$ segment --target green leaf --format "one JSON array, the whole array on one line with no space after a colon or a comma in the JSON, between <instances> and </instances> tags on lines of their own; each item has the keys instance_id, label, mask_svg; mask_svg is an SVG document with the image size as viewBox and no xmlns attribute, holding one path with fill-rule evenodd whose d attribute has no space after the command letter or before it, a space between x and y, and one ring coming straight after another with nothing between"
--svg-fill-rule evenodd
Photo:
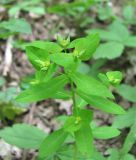
<instances>
[{"instance_id":1,"label":"green leaf","mask_svg":"<svg viewBox=\"0 0 136 160\"><path fill-rule=\"evenodd\" d=\"M129 35L129 30L127 29L125 25L124 25L119 21L114 21L108 28L108 29L118 36L120 40L121 43L122 41L122 43L128 38L130 34Z\"/></svg>"},{"instance_id":2,"label":"green leaf","mask_svg":"<svg viewBox=\"0 0 136 160\"><path fill-rule=\"evenodd\" d=\"M4 78L5 77L1 77L0 75L0 87L2 87L6 82Z\"/></svg>"},{"instance_id":3,"label":"green leaf","mask_svg":"<svg viewBox=\"0 0 136 160\"><path fill-rule=\"evenodd\" d=\"M105 74L107 75L109 82L113 85L119 85L122 80L123 76L121 72L119 71L110 71Z\"/></svg>"},{"instance_id":4,"label":"green leaf","mask_svg":"<svg viewBox=\"0 0 136 160\"><path fill-rule=\"evenodd\" d=\"M38 160L45 160L46 157L51 155L57 151L61 146L64 142L68 135L68 133L63 131L61 128L60 130L58 130L56 131L51 134L46 138L45 139L41 145L39 150L39 154L38 158L39 156Z\"/></svg>"},{"instance_id":5,"label":"green leaf","mask_svg":"<svg viewBox=\"0 0 136 160\"><path fill-rule=\"evenodd\" d=\"M129 154L129 152L135 143L136 139L136 122L134 122L130 129L129 134L128 132L126 139L125 137L125 141L120 151L121 156L122 155L126 155L128 152Z\"/></svg>"},{"instance_id":6,"label":"green leaf","mask_svg":"<svg viewBox=\"0 0 136 160\"><path fill-rule=\"evenodd\" d=\"M93 152L93 138L92 131L89 125L83 125L79 130L75 132L76 145L77 145L78 150L85 156L87 157L85 158L91 157Z\"/></svg>"},{"instance_id":7,"label":"green leaf","mask_svg":"<svg viewBox=\"0 0 136 160\"><path fill-rule=\"evenodd\" d=\"M115 42L119 43L124 44L124 43L128 38L130 36L129 31L120 21L115 21L110 25L109 25L107 30L99 29L88 30L87 33L91 34L92 32L92 34L97 33L99 34L101 39L104 40L108 41Z\"/></svg>"},{"instance_id":8,"label":"green leaf","mask_svg":"<svg viewBox=\"0 0 136 160\"><path fill-rule=\"evenodd\" d=\"M32 46L28 46L27 48L26 46L26 52L29 60L37 70L39 70L43 67L45 62L49 60L49 53L44 49L37 48Z\"/></svg>"},{"instance_id":9,"label":"green leaf","mask_svg":"<svg viewBox=\"0 0 136 160\"><path fill-rule=\"evenodd\" d=\"M99 79L103 82L102 83L108 87L110 86L109 80L108 79L106 75L102 73L99 73L98 75Z\"/></svg>"},{"instance_id":10,"label":"green leaf","mask_svg":"<svg viewBox=\"0 0 136 160\"><path fill-rule=\"evenodd\" d=\"M9 118L7 119L11 120L14 120L15 116L19 115L26 111L26 109L20 106L15 106L12 104L7 104L6 106L5 104L3 108L1 108L1 113L2 111L3 117Z\"/></svg>"},{"instance_id":11,"label":"green leaf","mask_svg":"<svg viewBox=\"0 0 136 160\"><path fill-rule=\"evenodd\" d=\"M31 46L45 50L49 53L59 53L63 50L62 49L57 43L45 41L36 41L29 43L25 44L25 47L30 46Z\"/></svg>"},{"instance_id":12,"label":"green leaf","mask_svg":"<svg viewBox=\"0 0 136 160\"><path fill-rule=\"evenodd\" d=\"M113 59L118 57L123 53L124 47L121 43L115 42L107 42L102 44L97 48L97 49L94 55L95 60L96 59L101 58Z\"/></svg>"},{"instance_id":13,"label":"green leaf","mask_svg":"<svg viewBox=\"0 0 136 160\"><path fill-rule=\"evenodd\" d=\"M93 115L92 111L87 109L79 109L78 107L78 115L81 119L81 121L82 125L86 125L90 126L91 120L92 122ZM79 122L80 122L80 121L79 120Z\"/></svg>"},{"instance_id":14,"label":"green leaf","mask_svg":"<svg viewBox=\"0 0 136 160\"><path fill-rule=\"evenodd\" d=\"M46 134L41 130L36 127L28 125L29 124L16 124L12 127L7 127L5 128L6 129L0 130L0 137L4 139L7 143L14 145L21 148L28 149L37 149L41 146L40 145L45 138L46 136Z\"/></svg>"},{"instance_id":15,"label":"green leaf","mask_svg":"<svg viewBox=\"0 0 136 160\"><path fill-rule=\"evenodd\" d=\"M81 121L80 117L71 116L69 117L68 118L65 123L63 127L63 129L67 132L71 132L69 133L74 132L80 129L81 125L80 121Z\"/></svg>"},{"instance_id":16,"label":"green leaf","mask_svg":"<svg viewBox=\"0 0 136 160\"><path fill-rule=\"evenodd\" d=\"M57 153L58 157L62 160L72 160L73 158L74 153L75 155L75 146L73 145L64 145L66 146L62 146L61 148ZM89 158L87 158L81 154L81 153L77 151L76 159L77 158L79 160L93 160Z\"/></svg>"},{"instance_id":17,"label":"green leaf","mask_svg":"<svg viewBox=\"0 0 136 160\"><path fill-rule=\"evenodd\" d=\"M79 57L80 59L85 61L91 58L93 54L96 50L96 49L98 46L99 42L99 38L98 34L93 34L91 35L90 35L84 38L80 38L75 40L71 42L70 47L71 48L75 48L75 51L79 53L80 57Z\"/></svg>"},{"instance_id":18,"label":"green leaf","mask_svg":"<svg viewBox=\"0 0 136 160\"><path fill-rule=\"evenodd\" d=\"M135 159L134 155L128 154L126 154L123 158L123 160L135 160Z\"/></svg>"},{"instance_id":19,"label":"green leaf","mask_svg":"<svg viewBox=\"0 0 136 160\"><path fill-rule=\"evenodd\" d=\"M45 13L45 7L43 6L44 7L40 6L27 6L29 7L25 7L23 10L34 13L35 14L40 15L44 15Z\"/></svg>"},{"instance_id":20,"label":"green leaf","mask_svg":"<svg viewBox=\"0 0 136 160\"><path fill-rule=\"evenodd\" d=\"M78 115L80 118L79 124L80 122L81 124L80 128L79 128L75 133L76 144L79 151L85 156L87 157L85 158L90 158L88 157L92 156L93 146L93 140L92 131L90 127L90 124L92 120L93 115L91 111L86 109L79 109L78 111Z\"/></svg>"},{"instance_id":21,"label":"green leaf","mask_svg":"<svg viewBox=\"0 0 136 160\"><path fill-rule=\"evenodd\" d=\"M16 5L14 6L10 8L9 7L8 13L10 16L11 17L15 17L16 14L18 14L21 8L20 6Z\"/></svg>"},{"instance_id":22,"label":"green leaf","mask_svg":"<svg viewBox=\"0 0 136 160\"><path fill-rule=\"evenodd\" d=\"M56 92L51 98L58 99L62 99L66 100L72 98L71 92L66 91L63 89L61 90Z\"/></svg>"},{"instance_id":23,"label":"green leaf","mask_svg":"<svg viewBox=\"0 0 136 160\"><path fill-rule=\"evenodd\" d=\"M78 65L77 70L77 72L84 74L88 74L89 73L91 69L90 65L87 64L83 62L82 62Z\"/></svg>"},{"instance_id":24,"label":"green leaf","mask_svg":"<svg viewBox=\"0 0 136 160\"><path fill-rule=\"evenodd\" d=\"M126 20L130 21L134 19L135 13L134 7L133 7L129 5L130 6L125 6L123 10L123 15Z\"/></svg>"},{"instance_id":25,"label":"green leaf","mask_svg":"<svg viewBox=\"0 0 136 160\"><path fill-rule=\"evenodd\" d=\"M117 129L112 127L103 126L105 127L98 127L92 130L92 131L94 138L99 139L108 139L113 138L119 135L120 133L121 132Z\"/></svg>"},{"instance_id":26,"label":"green leaf","mask_svg":"<svg viewBox=\"0 0 136 160\"><path fill-rule=\"evenodd\" d=\"M34 85L35 86L32 86L28 89L22 92L16 99L17 101L22 102L32 102L39 101L45 99L53 97L51 96L55 97L56 93L64 87L64 86L68 81L67 77L65 75L61 75L61 76L56 77L47 82Z\"/></svg>"},{"instance_id":27,"label":"green leaf","mask_svg":"<svg viewBox=\"0 0 136 160\"><path fill-rule=\"evenodd\" d=\"M79 90L77 90L77 94L82 97L85 101L94 107L103 111L114 114L124 114L125 112L120 106L113 102L109 100L102 97L93 95L89 95L88 92L83 92Z\"/></svg>"},{"instance_id":28,"label":"green leaf","mask_svg":"<svg viewBox=\"0 0 136 160\"><path fill-rule=\"evenodd\" d=\"M112 94L108 89L107 87L97 80L91 76L84 75L79 73L72 73L70 76L73 81L77 86L78 89L91 95L93 95L105 97L114 98Z\"/></svg>"},{"instance_id":29,"label":"green leaf","mask_svg":"<svg viewBox=\"0 0 136 160\"><path fill-rule=\"evenodd\" d=\"M101 40L112 41L120 41L120 39L117 34L113 33L112 31L108 31L101 29L90 29L92 30L88 30L87 33L90 34L98 33L100 37Z\"/></svg>"},{"instance_id":30,"label":"green leaf","mask_svg":"<svg viewBox=\"0 0 136 160\"><path fill-rule=\"evenodd\" d=\"M97 10L98 10L98 15L100 20L103 21L109 20L113 18L114 17L113 10L111 9L112 8L107 5L104 6L100 5L99 6Z\"/></svg>"},{"instance_id":31,"label":"green leaf","mask_svg":"<svg viewBox=\"0 0 136 160\"><path fill-rule=\"evenodd\" d=\"M47 71L41 71L43 70L36 71L35 75L35 79L33 79L34 83L36 80L36 83L46 82L50 80L55 74L56 70L57 72L57 68L56 64L50 64ZM31 82L32 84L32 81Z\"/></svg>"},{"instance_id":32,"label":"green leaf","mask_svg":"<svg viewBox=\"0 0 136 160\"><path fill-rule=\"evenodd\" d=\"M120 159L120 154L118 149L110 149L110 157L108 157L108 160L116 160Z\"/></svg>"},{"instance_id":33,"label":"green leaf","mask_svg":"<svg viewBox=\"0 0 136 160\"><path fill-rule=\"evenodd\" d=\"M128 39L123 43L128 47L134 47L135 49L136 45L136 36L129 36Z\"/></svg>"},{"instance_id":34,"label":"green leaf","mask_svg":"<svg viewBox=\"0 0 136 160\"><path fill-rule=\"evenodd\" d=\"M77 107L82 108L88 104L85 100L78 96L76 100L76 103Z\"/></svg>"},{"instance_id":35,"label":"green leaf","mask_svg":"<svg viewBox=\"0 0 136 160\"><path fill-rule=\"evenodd\" d=\"M12 20L2 22L1 24L0 22L0 29L1 27L13 32L17 32L22 33L31 34L31 27L29 23L25 21L27 20L24 19L10 19Z\"/></svg>"},{"instance_id":36,"label":"green leaf","mask_svg":"<svg viewBox=\"0 0 136 160\"><path fill-rule=\"evenodd\" d=\"M92 158L88 160L106 160L106 158L99 152L95 149L94 149Z\"/></svg>"},{"instance_id":37,"label":"green leaf","mask_svg":"<svg viewBox=\"0 0 136 160\"><path fill-rule=\"evenodd\" d=\"M76 61L75 63L74 58L72 54L60 53L54 53L56 54L51 54L50 57L51 61L53 61L53 62L66 68L71 68L75 66L76 66Z\"/></svg>"},{"instance_id":38,"label":"green leaf","mask_svg":"<svg viewBox=\"0 0 136 160\"><path fill-rule=\"evenodd\" d=\"M135 118L136 112L136 108L134 105L134 107L129 109L125 115L120 115L116 117L115 118L113 123L113 127L115 127L121 129L129 127L136 121L136 116Z\"/></svg>"},{"instance_id":39,"label":"green leaf","mask_svg":"<svg viewBox=\"0 0 136 160\"><path fill-rule=\"evenodd\" d=\"M123 84L117 87L117 92L124 98L131 102L134 102L135 104L136 100L136 87L135 86L131 86L126 84Z\"/></svg>"}]
</instances>

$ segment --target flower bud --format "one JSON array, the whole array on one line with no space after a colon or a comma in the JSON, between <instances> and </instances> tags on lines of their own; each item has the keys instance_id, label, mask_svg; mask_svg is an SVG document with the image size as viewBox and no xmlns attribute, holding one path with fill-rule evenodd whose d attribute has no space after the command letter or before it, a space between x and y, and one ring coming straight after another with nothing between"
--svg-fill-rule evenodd
<instances>
[{"instance_id":1,"label":"flower bud","mask_svg":"<svg viewBox=\"0 0 136 160\"><path fill-rule=\"evenodd\" d=\"M63 36L57 35L57 40L60 46L64 48L68 48L67 47L70 43L70 37L69 37L65 39L61 37Z\"/></svg>"}]
</instances>

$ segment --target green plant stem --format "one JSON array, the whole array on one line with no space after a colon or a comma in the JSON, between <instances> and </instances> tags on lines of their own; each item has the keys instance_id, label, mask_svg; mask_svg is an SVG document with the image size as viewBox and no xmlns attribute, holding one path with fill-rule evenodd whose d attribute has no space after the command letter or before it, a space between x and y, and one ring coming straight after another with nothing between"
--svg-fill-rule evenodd
<instances>
[{"instance_id":1,"label":"green plant stem","mask_svg":"<svg viewBox=\"0 0 136 160\"><path fill-rule=\"evenodd\" d=\"M127 136L123 145L122 149L120 151L120 159L123 158L124 154L125 155L130 151L136 140L136 121L131 128L130 131Z\"/></svg>"},{"instance_id":2,"label":"green plant stem","mask_svg":"<svg viewBox=\"0 0 136 160\"><path fill-rule=\"evenodd\" d=\"M73 83L70 79L71 85L72 98L73 104L73 115L74 113L77 117L78 113L78 110L76 104L76 99L74 85ZM75 143L74 145L74 153L73 160L77 160L77 147Z\"/></svg>"},{"instance_id":3,"label":"green plant stem","mask_svg":"<svg viewBox=\"0 0 136 160\"><path fill-rule=\"evenodd\" d=\"M78 115L78 112L76 104L76 99L74 85L73 83L70 79L71 89L72 94L73 108L73 114Z\"/></svg>"},{"instance_id":4,"label":"green plant stem","mask_svg":"<svg viewBox=\"0 0 136 160\"><path fill-rule=\"evenodd\" d=\"M74 153L73 160L78 160L77 157L77 147L75 143L74 146Z\"/></svg>"}]
</instances>

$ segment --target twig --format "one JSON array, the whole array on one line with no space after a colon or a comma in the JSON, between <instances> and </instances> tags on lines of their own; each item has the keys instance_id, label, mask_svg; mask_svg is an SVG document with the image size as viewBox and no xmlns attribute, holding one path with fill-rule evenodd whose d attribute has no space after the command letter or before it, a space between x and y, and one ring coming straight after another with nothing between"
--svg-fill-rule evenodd
<instances>
[{"instance_id":1,"label":"twig","mask_svg":"<svg viewBox=\"0 0 136 160\"><path fill-rule=\"evenodd\" d=\"M3 75L6 76L7 76L8 72L9 73L12 62L12 51L13 45L12 44L13 40L13 36L10 36L7 41L6 47L4 60L4 64Z\"/></svg>"},{"instance_id":2,"label":"twig","mask_svg":"<svg viewBox=\"0 0 136 160\"><path fill-rule=\"evenodd\" d=\"M13 38L15 36L11 35L7 40L6 49L5 51L4 62L3 75L6 76L7 76L10 70L12 62L12 56L13 58L12 52L13 44L12 46ZM19 12L14 16L14 18L18 18L20 13ZM13 18L13 17L9 17L12 18Z\"/></svg>"}]
</instances>

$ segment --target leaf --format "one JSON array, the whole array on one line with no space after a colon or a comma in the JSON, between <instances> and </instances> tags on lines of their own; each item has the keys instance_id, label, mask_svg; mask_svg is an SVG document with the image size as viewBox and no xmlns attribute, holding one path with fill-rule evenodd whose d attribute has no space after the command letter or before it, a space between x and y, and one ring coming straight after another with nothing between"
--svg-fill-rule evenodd
<instances>
[{"instance_id":1,"label":"leaf","mask_svg":"<svg viewBox=\"0 0 136 160\"><path fill-rule=\"evenodd\" d=\"M134 102L135 104L136 100L136 87L135 86L131 86L126 84L121 84L121 85L117 87L117 92L124 98L131 102Z\"/></svg>"},{"instance_id":2,"label":"leaf","mask_svg":"<svg viewBox=\"0 0 136 160\"><path fill-rule=\"evenodd\" d=\"M107 42L105 43L104 43L99 46L94 54L94 58L96 59L101 58L113 59L118 57L123 53L124 47L121 43L115 42Z\"/></svg>"},{"instance_id":3,"label":"leaf","mask_svg":"<svg viewBox=\"0 0 136 160\"><path fill-rule=\"evenodd\" d=\"M106 75L102 73L99 73L98 75L99 79L103 82L102 83L108 87L110 86L109 80L108 79Z\"/></svg>"},{"instance_id":4,"label":"leaf","mask_svg":"<svg viewBox=\"0 0 136 160\"><path fill-rule=\"evenodd\" d=\"M130 34L129 35L129 30L127 29L125 25L124 25L119 21L114 21L108 28L108 29L118 36L120 40L121 43L122 41L122 43L128 38Z\"/></svg>"},{"instance_id":5,"label":"leaf","mask_svg":"<svg viewBox=\"0 0 136 160\"><path fill-rule=\"evenodd\" d=\"M92 29L87 31L88 34L93 34L95 33L99 34L101 40L112 41L120 41L120 39L117 34L116 34L111 31L107 31L102 29Z\"/></svg>"},{"instance_id":6,"label":"leaf","mask_svg":"<svg viewBox=\"0 0 136 160\"><path fill-rule=\"evenodd\" d=\"M79 109L78 111L78 115L80 119L79 123L82 125L80 127L75 133L76 144L79 151L85 156L87 157L85 158L90 158L88 157L92 156L93 146L93 140L92 131L90 127L90 124L92 120L93 115L91 111L86 109Z\"/></svg>"},{"instance_id":7,"label":"leaf","mask_svg":"<svg viewBox=\"0 0 136 160\"><path fill-rule=\"evenodd\" d=\"M65 75L61 75L61 76L56 77L47 82L34 85L35 86L32 86L28 89L22 92L16 99L17 101L22 102L32 102L39 101L44 99L51 98L52 96L54 97L58 91L62 89L67 82L68 80L66 76Z\"/></svg>"},{"instance_id":8,"label":"leaf","mask_svg":"<svg viewBox=\"0 0 136 160\"><path fill-rule=\"evenodd\" d=\"M77 107L82 108L88 104L85 100L78 96L76 100L76 103Z\"/></svg>"},{"instance_id":9,"label":"leaf","mask_svg":"<svg viewBox=\"0 0 136 160\"><path fill-rule=\"evenodd\" d=\"M136 45L136 36L129 36L128 39L123 43L128 47L132 47L133 48L134 47L135 49Z\"/></svg>"},{"instance_id":10,"label":"leaf","mask_svg":"<svg viewBox=\"0 0 136 160\"><path fill-rule=\"evenodd\" d=\"M94 149L92 158L88 160L106 160L106 158L99 152L95 149Z\"/></svg>"},{"instance_id":11,"label":"leaf","mask_svg":"<svg viewBox=\"0 0 136 160\"><path fill-rule=\"evenodd\" d=\"M83 62L82 62L78 65L77 70L77 72L84 74L88 74L89 73L91 69L90 65L87 64Z\"/></svg>"},{"instance_id":12,"label":"leaf","mask_svg":"<svg viewBox=\"0 0 136 160\"><path fill-rule=\"evenodd\" d=\"M3 108L1 108L1 113L2 111L3 118L8 118L10 120L14 120L15 116L20 115L24 112L26 111L26 109L20 106L16 106L18 105L14 106L14 104L7 104L6 106L5 104Z\"/></svg>"},{"instance_id":13,"label":"leaf","mask_svg":"<svg viewBox=\"0 0 136 160\"><path fill-rule=\"evenodd\" d=\"M113 18L114 17L113 10L112 11L111 7L107 6L109 5L103 6L100 5L97 10L98 10L98 15L100 20L103 21L109 20ZM97 2L98 2L98 1L97 0Z\"/></svg>"},{"instance_id":14,"label":"leaf","mask_svg":"<svg viewBox=\"0 0 136 160\"><path fill-rule=\"evenodd\" d=\"M0 131L0 137L2 138L8 143L12 145L14 145L21 148L28 149L38 149L40 146L41 142L45 139L46 135L44 132L36 127L28 125L29 124L16 124L14 125L12 126L14 127L6 127L5 129L1 130Z\"/></svg>"},{"instance_id":15,"label":"leaf","mask_svg":"<svg viewBox=\"0 0 136 160\"><path fill-rule=\"evenodd\" d=\"M82 125L86 125L90 126L91 120L92 122L93 115L92 111L87 109L78 109L78 115L81 119L81 121Z\"/></svg>"},{"instance_id":16,"label":"leaf","mask_svg":"<svg viewBox=\"0 0 136 160\"><path fill-rule=\"evenodd\" d=\"M24 19L10 19L12 20L2 22L1 24L0 22L0 29L1 27L13 32L17 32L22 33L31 34L32 30L31 32L31 27L29 23Z\"/></svg>"},{"instance_id":17,"label":"leaf","mask_svg":"<svg viewBox=\"0 0 136 160\"><path fill-rule=\"evenodd\" d=\"M4 78L5 77L0 76L0 87L2 87L6 82Z\"/></svg>"},{"instance_id":18,"label":"leaf","mask_svg":"<svg viewBox=\"0 0 136 160\"><path fill-rule=\"evenodd\" d=\"M41 15L45 15L45 8L41 6L29 6L24 8L23 9L23 10L34 13L34 14Z\"/></svg>"},{"instance_id":19,"label":"leaf","mask_svg":"<svg viewBox=\"0 0 136 160\"><path fill-rule=\"evenodd\" d=\"M76 144L79 151L85 156L87 157L85 158L90 157L91 157L93 152L93 140L92 131L89 125L83 125L79 130L75 132L75 134Z\"/></svg>"},{"instance_id":20,"label":"leaf","mask_svg":"<svg viewBox=\"0 0 136 160\"><path fill-rule=\"evenodd\" d=\"M135 160L135 159L134 155L128 154L126 154L123 158L123 160Z\"/></svg>"},{"instance_id":21,"label":"leaf","mask_svg":"<svg viewBox=\"0 0 136 160\"><path fill-rule=\"evenodd\" d=\"M111 84L117 86L115 85L119 85L122 80L123 76L121 72L119 71L110 71L106 73L107 76L109 81Z\"/></svg>"},{"instance_id":22,"label":"leaf","mask_svg":"<svg viewBox=\"0 0 136 160\"><path fill-rule=\"evenodd\" d=\"M49 53L59 53L63 50L62 49L57 43L45 41L33 41L33 42L25 44L25 47L30 46L31 46L41 49L45 50Z\"/></svg>"},{"instance_id":23,"label":"leaf","mask_svg":"<svg viewBox=\"0 0 136 160\"><path fill-rule=\"evenodd\" d=\"M116 160L120 159L120 154L118 149L110 149L110 157L108 157L108 160L115 160L116 158Z\"/></svg>"},{"instance_id":24,"label":"leaf","mask_svg":"<svg viewBox=\"0 0 136 160\"><path fill-rule=\"evenodd\" d=\"M134 122L130 129L129 134L128 132L126 139L125 137L125 142L124 142L122 147L120 151L121 155L126 155L128 152L129 154L129 152L132 148L135 143L136 139L136 135L135 137L136 131L136 123Z\"/></svg>"},{"instance_id":25,"label":"leaf","mask_svg":"<svg viewBox=\"0 0 136 160\"><path fill-rule=\"evenodd\" d=\"M71 42L70 47L71 48L75 48L76 51L80 54L81 54L79 58L82 60L86 61L87 60L91 58L93 54L96 50L96 49L98 46L99 42L99 38L98 34L94 34L90 35L84 38L80 38L75 40Z\"/></svg>"},{"instance_id":26,"label":"leaf","mask_svg":"<svg viewBox=\"0 0 136 160\"><path fill-rule=\"evenodd\" d=\"M113 138L119 135L120 133L121 132L117 129L112 127L103 126L105 127L97 127L94 129L92 131L94 138L99 139L108 139Z\"/></svg>"},{"instance_id":27,"label":"leaf","mask_svg":"<svg viewBox=\"0 0 136 160\"><path fill-rule=\"evenodd\" d=\"M84 75L79 73L72 73L70 76L73 81L76 85L78 89L91 95L95 95L105 97L114 98L112 94L108 89L107 87L97 80L91 76Z\"/></svg>"},{"instance_id":28,"label":"leaf","mask_svg":"<svg viewBox=\"0 0 136 160\"><path fill-rule=\"evenodd\" d=\"M36 71L35 75L35 79L32 79L34 80L30 82L32 83L34 81L35 82L36 80L36 83L46 82L50 80L55 74L58 68L56 65L57 64L51 64L47 67L49 68L45 71L44 70L40 70Z\"/></svg>"},{"instance_id":29,"label":"leaf","mask_svg":"<svg viewBox=\"0 0 136 160\"><path fill-rule=\"evenodd\" d=\"M74 153L75 155L75 146L73 145L65 145L61 147L61 148L57 153L58 157L62 160L72 160L73 158ZM77 158L79 160L90 160L90 158L88 159L89 158L85 159L87 158L81 154L81 153L77 151L76 159Z\"/></svg>"},{"instance_id":30,"label":"leaf","mask_svg":"<svg viewBox=\"0 0 136 160\"><path fill-rule=\"evenodd\" d=\"M39 150L39 154L38 158L39 156L38 160L44 160L46 157L51 155L59 149L64 142L68 135L68 133L63 131L61 128L60 130L58 130L54 132L51 134L46 138L45 139L41 145Z\"/></svg>"},{"instance_id":31,"label":"leaf","mask_svg":"<svg viewBox=\"0 0 136 160\"><path fill-rule=\"evenodd\" d=\"M134 105L134 107L129 109L126 114L117 116L117 118L116 116L113 123L113 127L115 127L119 129L121 129L129 127L136 121L136 116L135 118L136 112L136 108Z\"/></svg>"},{"instance_id":32,"label":"leaf","mask_svg":"<svg viewBox=\"0 0 136 160\"><path fill-rule=\"evenodd\" d=\"M61 14L61 15L73 13L73 14L75 13L76 15L78 11L81 10L81 11L87 9L85 10L89 9L89 8L94 2L93 0L89 0L87 1L82 1L84 2L80 1L78 1L80 2L76 1L68 3L67 2L65 3L60 4L49 7L48 10L49 13Z\"/></svg>"},{"instance_id":33,"label":"leaf","mask_svg":"<svg viewBox=\"0 0 136 160\"><path fill-rule=\"evenodd\" d=\"M93 95L89 95L87 92L83 92L79 90L77 90L77 94L82 98L88 103L94 107L103 111L114 114L124 114L125 112L120 106L113 102L109 100L102 97Z\"/></svg>"},{"instance_id":34,"label":"leaf","mask_svg":"<svg viewBox=\"0 0 136 160\"><path fill-rule=\"evenodd\" d=\"M19 5L16 5L14 6L10 8L9 7L8 13L10 16L11 17L15 17L16 14L18 14L21 8Z\"/></svg>"},{"instance_id":35,"label":"leaf","mask_svg":"<svg viewBox=\"0 0 136 160\"><path fill-rule=\"evenodd\" d=\"M53 94L51 98L58 99L62 99L67 100L71 98L72 98L71 92L66 91L63 89L59 91L57 91L54 95Z\"/></svg>"},{"instance_id":36,"label":"leaf","mask_svg":"<svg viewBox=\"0 0 136 160\"><path fill-rule=\"evenodd\" d=\"M28 46L27 48L26 46L26 52L29 60L37 70L40 70L42 68L42 64L40 63L45 63L49 58L49 53L44 49L37 48L32 46Z\"/></svg>"},{"instance_id":37,"label":"leaf","mask_svg":"<svg viewBox=\"0 0 136 160\"><path fill-rule=\"evenodd\" d=\"M69 117L68 118L65 123L63 127L63 128L66 132L70 132L71 133L76 131L80 129L81 126L80 119L81 121L80 117L71 116Z\"/></svg>"},{"instance_id":38,"label":"leaf","mask_svg":"<svg viewBox=\"0 0 136 160\"><path fill-rule=\"evenodd\" d=\"M74 58L72 54L60 53L54 53L56 54L51 54L50 57L51 61L53 61L53 62L66 68L71 68L75 66L76 66L76 61L75 63Z\"/></svg>"},{"instance_id":39,"label":"leaf","mask_svg":"<svg viewBox=\"0 0 136 160\"><path fill-rule=\"evenodd\" d=\"M92 32L92 34L97 33L99 34L101 39L103 40L115 42L119 43L124 44L124 43L128 38L130 35L129 30L119 21L115 21L110 25L109 25L107 30L99 29L88 30L87 33L91 34Z\"/></svg>"},{"instance_id":40,"label":"leaf","mask_svg":"<svg viewBox=\"0 0 136 160\"><path fill-rule=\"evenodd\" d=\"M135 12L134 7L133 7L129 5L127 6L125 6L123 10L123 15L125 19L129 21L133 20L134 16L135 16Z\"/></svg>"}]
</instances>

